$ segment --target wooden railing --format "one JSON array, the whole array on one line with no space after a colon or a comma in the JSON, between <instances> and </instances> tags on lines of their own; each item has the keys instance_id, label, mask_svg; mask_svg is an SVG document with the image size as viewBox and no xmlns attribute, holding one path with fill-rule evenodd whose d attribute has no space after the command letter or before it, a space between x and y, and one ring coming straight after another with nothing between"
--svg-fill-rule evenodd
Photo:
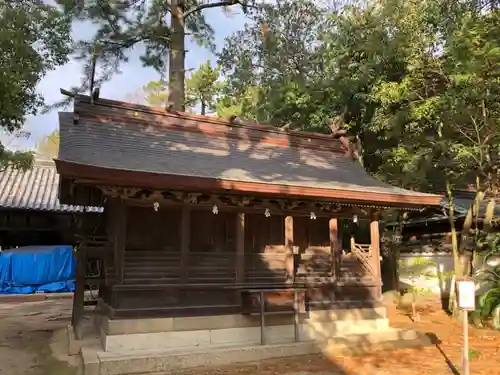
<instances>
[{"instance_id":1,"label":"wooden railing","mask_svg":"<svg viewBox=\"0 0 500 375\"><path fill-rule=\"evenodd\" d=\"M371 245L362 244L358 244L354 242L351 242L351 251L357 258L368 273L373 276L375 275L373 264L373 258L371 249Z\"/></svg>"}]
</instances>

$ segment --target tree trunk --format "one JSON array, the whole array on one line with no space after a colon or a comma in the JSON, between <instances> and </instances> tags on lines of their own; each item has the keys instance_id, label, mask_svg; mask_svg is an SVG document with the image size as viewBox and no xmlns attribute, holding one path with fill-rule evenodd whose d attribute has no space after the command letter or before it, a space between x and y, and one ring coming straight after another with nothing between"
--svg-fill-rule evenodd
<instances>
[{"instance_id":1,"label":"tree trunk","mask_svg":"<svg viewBox=\"0 0 500 375\"><path fill-rule=\"evenodd\" d=\"M466 240L470 233L474 224L475 230L474 243L476 243L478 239L479 233L478 221L479 217L479 210L481 202L483 201L486 195L487 191L481 191L480 179L477 175L476 180L476 196L472 205L469 209L464 222L461 233L461 240L459 244L459 252L461 252L465 247L467 241ZM474 247L471 261L469 264L472 268L466 270L467 274L473 271L473 265L475 264L476 250Z\"/></svg>"},{"instance_id":2,"label":"tree trunk","mask_svg":"<svg viewBox=\"0 0 500 375\"><path fill-rule=\"evenodd\" d=\"M203 99L201 102L201 115L204 115L202 116L206 115L206 103Z\"/></svg>"},{"instance_id":3,"label":"tree trunk","mask_svg":"<svg viewBox=\"0 0 500 375\"><path fill-rule=\"evenodd\" d=\"M184 15L184 0L171 0L171 10L172 8L171 23L172 32L169 59L169 100L172 105L174 110L184 112L185 110L185 38Z\"/></svg>"},{"instance_id":4,"label":"tree trunk","mask_svg":"<svg viewBox=\"0 0 500 375\"><path fill-rule=\"evenodd\" d=\"M452 248L453 259L454 269L454 273L455 277L459 277L461 274L457 234L455 224L454 206L454 202L452 188L451 184L448 181L446 184L446 193L448 201L449 207L449 215L448 215L451 232ZM455 293L449 295L448 309L455 317L458 312L456 297Z\"/></svg>"},{"instance_id":5,"label":"tree trunk","mask_svg":"<svg viewBox=\"0 0 500 375\"><path fill-rule=\"evenodd\" d=\"M447 183L447 197L449 204L449 215L448 217L451 231L452 251L453 256L454 266L455 275L458 276L459 268L459 254L457 233L455 224L454 202L452 188L450 183Z\"/></svg>"},{"instance_id":6,"label":"tree trunk","mask_svg":"<svg viewBox=\"0 0 500 375\"><path fill-rule=\"evenodd\" d=\"M469 209L464 222L461 233L462 239L468 236L472 228L474 221L477 223L478 216L480 203L484 200L485 192L477 190L476 197L473 204ZM461 240L461 244L465 244L465 241ZM460 247L463 248L463 246Z\"/></svg>"},{"instance_id":7,"label":"tree trunk","mask_svg":"<svg viewBox=\"0 0 500 375\"><path fill-rule=\"evenodd\" d=\"M419 322L420 320L420 315L417 310L417 296L416 291L413 291L412 294L412 305L411 303L412 311L412 320L415 322Z\"/></svg>"},{"instance_id":8,"label":"tree trunk","mask_svg":"<svg viewBox=\"0 0 500 375\"><path fill-rule=\"evenodd\" d=\"M394 260L395 268L394 270L395 286L398 293L401 289L400 282L400 260L401 246L403 246L403 236L404 222L406 217L406 213L398 213L398 226L397 235L401 236L400 242L396 243L394 247Z\"/></svg>"},{"instance_id":9,"label":"tree trunk","mask_svg":"<svg viewBox=\"0 0 500 375\"><path fill-rule=\"evenodd\" d=\"M483 229L487 234L491 233L493 229L492 223L494 215L496 203L496 200L492 197L488 202L486 209L485 216L483 224Z\"/></svg>"}]
</instances>

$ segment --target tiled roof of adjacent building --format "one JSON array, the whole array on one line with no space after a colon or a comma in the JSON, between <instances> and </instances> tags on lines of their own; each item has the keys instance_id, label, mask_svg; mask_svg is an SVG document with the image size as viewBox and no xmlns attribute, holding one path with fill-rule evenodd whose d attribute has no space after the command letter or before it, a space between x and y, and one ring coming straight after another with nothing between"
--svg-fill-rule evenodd
<instances>
[{"instance_id":1,"label":"tiled roof of adjacent building","mask_svg":"<svg viewBox=\"0 0 500 375\"><path fill-rule=\"evenodd\" d=\"M101 212L103 208L95 207L91 207L75 206L60 204L58 197L59 176L52 161L37 161L31 170L24 171L12 168L9 168L0 173L0 208L22 209L31 210L66 212Z\"/></svg>"},{"instance_id":2,"label":"tiled roof of adjacent building","mask_svg":"<svg viewBox=\"0 0 500 375\"><path fill-rule=\"evenodd\" d=\"M76 97L74 113L59 113L61 142L58 160L83 165L125 171L143 172L160 175L181 176L286 187L397 195L408 201L413 197L428 198L439 203L439 197L394 187L370 176L355 159L346 156L346 149L339 140L328 136L309 133L283 132L268 128L234 125L225 120L200 116L178 115L128 104L101 99L92 104L87 97Z\"/></svg>"}]
</instances>

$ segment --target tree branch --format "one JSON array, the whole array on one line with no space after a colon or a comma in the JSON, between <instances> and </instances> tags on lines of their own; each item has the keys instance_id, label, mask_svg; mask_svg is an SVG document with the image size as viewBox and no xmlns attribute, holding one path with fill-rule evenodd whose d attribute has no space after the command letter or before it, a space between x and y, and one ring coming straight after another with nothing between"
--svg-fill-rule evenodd
<instances>
[{"instance_id":1,"label":"tree branch","mask_svg":"<svg viewBox=\"0 0 500 375\"><path fill-rule=\"evenodd\" d=\"M242 3L242 1L240 0L224 0L226 1L221 1L214 3L203 4L188 10L183 14L183 18L185 19L192 14L203 10L212 8L228 6L239 5L247 7L251 6L250 5Z\"/></svg>"},{"instance_id":2,"label":"tree branch","mask_svg":"<svg viewBox=\"0 0 500 375\"><path fill-rule=\"evenodd\" d=\"M98 5L101 10L103 16L106 20L108 24L111 28L115 34L115 35L119 35L119 32L116 27L114 23L111 19L103 4L102 4L100 0L98 0L97 3Z\"/></svg>"}]
</instances>

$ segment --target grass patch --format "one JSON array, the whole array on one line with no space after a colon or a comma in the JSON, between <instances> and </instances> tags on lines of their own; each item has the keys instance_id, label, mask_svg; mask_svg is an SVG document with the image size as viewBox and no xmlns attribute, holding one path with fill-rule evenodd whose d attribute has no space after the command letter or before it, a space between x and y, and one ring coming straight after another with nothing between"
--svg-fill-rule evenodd
<instances>
[{"instance_id":1,"label":"grass patch","mask_svg":"<svg viewBox=\"0 0 500 375\"><path fill-rule=\"evenodd\" d=\"M469 361L475 358L478 358L481 354L481 352L472 348L470 348L468 352Z\"/></svg>"}]
</instances>

